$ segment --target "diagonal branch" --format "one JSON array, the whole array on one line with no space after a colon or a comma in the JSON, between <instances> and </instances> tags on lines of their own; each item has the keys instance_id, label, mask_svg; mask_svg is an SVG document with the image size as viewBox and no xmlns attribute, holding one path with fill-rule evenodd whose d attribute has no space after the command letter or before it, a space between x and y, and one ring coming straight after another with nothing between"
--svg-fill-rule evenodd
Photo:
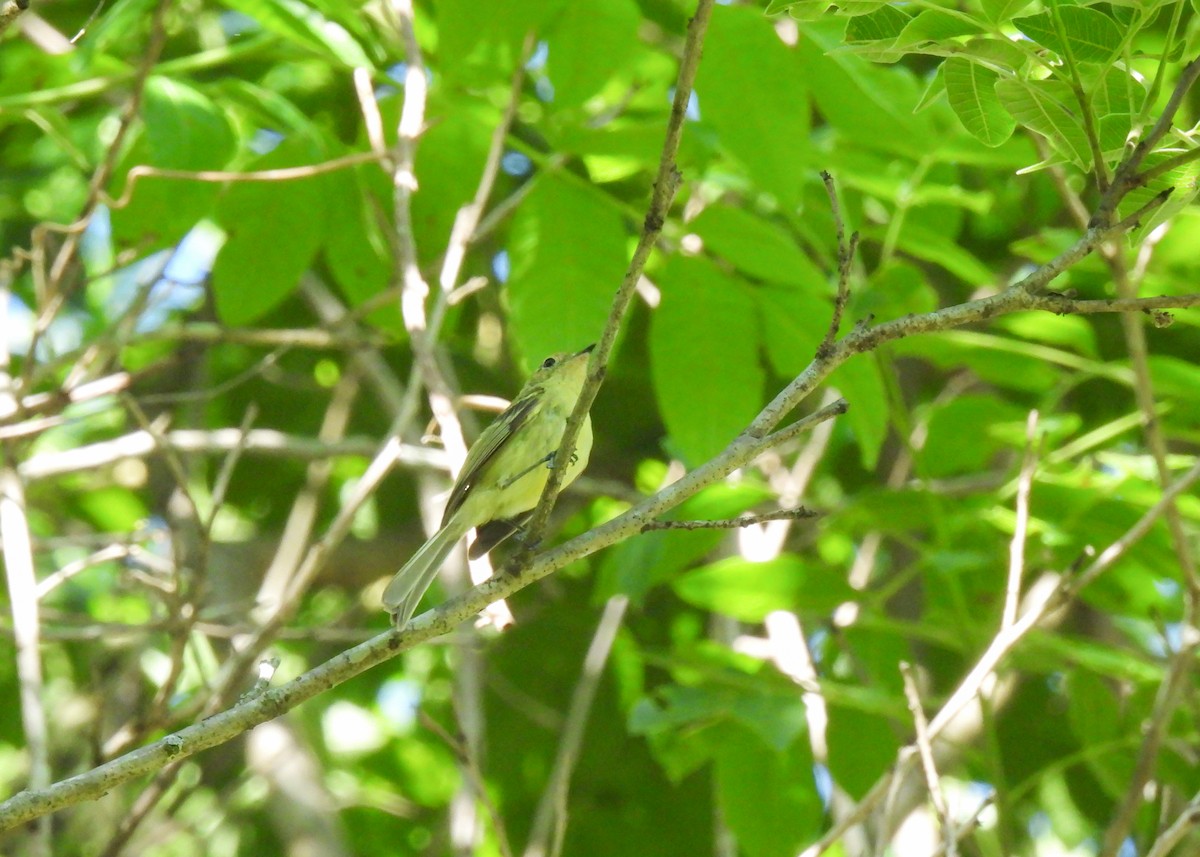
<instances>
[{"instance_id":1,"label":"diagonal branch","mask_svg":"<svg viewBox=\"0 0 1200 857\"><path fill-rule=\"evenodd\" d=\"M675 163L688 107L699 66L704 38L712 12L713 0L698 0L695 15L690 19L670 116L650 205L644 220L642 233L621 285L614 298L605 327L589 359L588 376L567 424L550 473L538 504L527 525L527 544L537 544L562 485L563 474L574 453L578 434L603 381L608 361L624 316L642 275L646 262L662 231L681 178ZM509 569L519 567L529 560L527 550L519 552L508 564Z\"/></svg>"}]
</instances>

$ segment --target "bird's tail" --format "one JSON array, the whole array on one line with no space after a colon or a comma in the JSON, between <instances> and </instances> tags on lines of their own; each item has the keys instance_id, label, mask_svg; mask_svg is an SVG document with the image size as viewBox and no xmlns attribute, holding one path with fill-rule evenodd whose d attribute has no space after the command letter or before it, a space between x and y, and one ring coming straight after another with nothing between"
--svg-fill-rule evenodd
<instances>
[{"instance_id":1,"label":"bird's tail","mask_svg":"<svg viewBox=\"0 0 1200 857\"><path fill-rule=\"evenodd\" d=\"M446 557L468 529L455 516L421 546L392 579L383 594L382 601L386 609L393 614L394 623L398 627L403 627L413 615L422 597L433 581Z\"/></svg>"}]
</instances>

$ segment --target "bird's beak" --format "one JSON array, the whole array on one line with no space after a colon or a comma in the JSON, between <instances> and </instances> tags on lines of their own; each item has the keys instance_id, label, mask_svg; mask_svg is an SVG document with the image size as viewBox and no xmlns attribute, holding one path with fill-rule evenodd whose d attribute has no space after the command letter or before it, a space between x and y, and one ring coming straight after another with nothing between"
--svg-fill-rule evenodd
<instances>
[{"instance_id":1,"label":"bird's beak","mask_svg":"<svg viewBox=\"0 0 1200 857\"><path fill-rule=\"evenodd\" d=\"M592 343L580 351L576 356L590 353L596 346L596 343Z\"/></svg>"}]
</instances>

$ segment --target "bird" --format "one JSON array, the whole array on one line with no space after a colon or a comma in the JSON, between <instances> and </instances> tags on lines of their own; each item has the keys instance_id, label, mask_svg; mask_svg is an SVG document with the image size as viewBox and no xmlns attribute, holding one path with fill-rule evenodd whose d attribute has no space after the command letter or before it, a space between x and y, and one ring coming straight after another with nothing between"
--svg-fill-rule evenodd
<instances>
[{"instance_id":1,"label":"bird","mask_svg":"<svg viewBox=\"0 0 1200 857\"><path fill-rule=\"evenodd\" d=\"M575 353L556 353L544 359L506 410L487 427L471 447L449 497L439 529L415 553L395 575L383 593L382 601L397 628L406 626L450 551L473 528L477 534L467 553L471 559L477 559L520 530L529 513L536 507L546 483L569 417L579 397L587 376L588 356L595 344ZM562 488L569 486L586 467L593 442L590 414L582 424L571 460L563 473Z\"/></svg>"}]
</instances>

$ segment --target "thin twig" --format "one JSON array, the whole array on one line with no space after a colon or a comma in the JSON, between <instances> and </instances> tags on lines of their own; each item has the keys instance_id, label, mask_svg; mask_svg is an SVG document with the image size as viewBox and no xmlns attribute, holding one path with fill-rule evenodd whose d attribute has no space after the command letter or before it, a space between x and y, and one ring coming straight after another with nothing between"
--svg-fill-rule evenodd
<instances>
[{"instance_id":1,"label":"thin twig","mask_svg":"<svg viewBox=\"0 0 1200 857\"><path fill-rule=\"evenodd\" d=\"M561 487L566 468L572 457L579 432L603 381L608 361L628 306L634 294L646 262L662 231L681 178L675 162L701 56L703 43L712 11L713 0L698 0L695 15L690 19L672 106L652 195L639 240L623 280L615 296L603 331L590 356L587 379L567 423L539 502L526 527L530 544L536 544L544 530L552 507ZM522 550L509 562L509 568L518 567L529 560L528 550Z\"/></svg>"},{"instance_id":2,"label":"thin twig","mask_svg":"<svg viewBox=\"0 0 1200 857\"><path fill-rule=\"evenodd\" d=\"M954 848L973 832L978 826L983 812L995 802L995 792L982 799L971 816L962 823L956 825ZM939 850L939 855L950 855L951 843L944 843Z\"/></svg>"},{"instance_id":3,"label":"thin twig","mask_svg":"<svg viewBox=\"0 0 1200 857\"><path fill-rule=\"evenodd\" d=\"M382 117L373 87L370 69L363 67L354 68L352 77L362 116L364 127L372 152L386 170L395 169L390 160L391 156L387 149L384 134Z\"/></svg>"},{"instance_id":4,"label":"thin twig","mask_svg":"<svg viewBox=\"0 0 1200 857\"><path fill-rule=\"evenodd\" d=\"M332 471L330 459L313 459L306 469L305 482L294 498L274 555L259 586L253 618L259 622L266 622L275 611L283 608L287 597L299 597L303 592L292 589L292 581L305 553L310 547L322 497L325 493ZM318 443L337 443L344 437L360 387L357 369L353 367L338 380L329 401L318 434Z\"/></svg>"},{"instance_id":5,"label":"thin twig","mask_svg":"<svg viewBox=\"0 0 1200 857\"><path fill-rule=\"evenodd\" d=\"M1197 794L1167 829L1161 833L1146 853L1146 857L1168 857L1179 843L1193 830L1200 824L1200 794Z\"/></svg>"},{"instance_id":6,"label":"thin twig","mask_svg":"<svg viewBox=\"0 0 1200 857\"><path fill-rule=\"evenodd\" d=\"M1026 446L1018 483L1014 530L1010 545L1010 557L1001 627L1010 627L1016 620L1021 588L1021 581L1025 563L1024 556L1029 515L1029 498L1038 455L1036 432L1038 421L1038 412L1034 409L1028 416L1026 428Z\"/></svg>"},{"instance_id":7,"label":"thin twig","mask_svg":"<svg viewBox=\"0 0 1200 857\"><path fill-rule=\"evenodd\" d=\"M949 857L955 857L957 840L954 821L944 795L935 763L931 736L913 671L911 665L903 661L898 665L903 678L904 690L913 719L915 731L915 742L930 798L939 817L942 829L943 845Z\"/></svg>"},{"instance_id":8,"label":"thin twig","mask_svg":"<svg viewBox=\"0 0 1200 857\"><path fill-rule=\"evenodd\" d=\"M769 521L809 519L819 517L819 512L803 507L763 513L742 515L734 519L705 520L655 521L649 522L643 527L642 532L665 530L733 529L749 527Z\"/></svg>"},{"instance_id":9,"label":"thin twig","mask_svg":"<svg viewBox=\"0 0 1200 857\"><path fill-rule=\"evenodd\" d=\"M85 570L101 564L123 560L132 554L132 548L127 545L109 545L87 556L64 565L51 574L42 579L37 585L37 596L39 600L43 599L59 586Z\"/></svg>"},{"instance_id":10,"label":"thin twig","mask_svg":"<svg viewBox=\"0 0 1200 857\"><path fill-rule=\"evenodd\" d=\"M1093 160L1093 168L1098 189L1102 193L1108 188L1109 180L1100 142L1099 133L1096 127L1094 112L1085 91L1075 58L1060 15L1058 5L1053 5L1050 10L1053 25L1058 31L1058 35L1065 47L1061 54L1070 78L1069 84L1078 103L1082 117L1085 135L1088 141Z\"/></svg>"},{"instance_id":11,"label":"thin twig","mask_svg":"<svg viewBox=\"0 0 1200 857\"><path fill-rule=\"evenodd\" d=\"M827 170L820 173L826 189L835 226L836 239L838 248L838 278L831 322L823 339L817 350L818 356L826 353L833 344L841 327L842 317L850 295L849 282L852 266L859 240L859 234L856 230L847 242L845 235L845 226L833 177Z\"/></svg>"},{"instance_id":12,"label":"thin twig","mask_svg":"<svg viewBox=\"0 0 1200 857\"><path fill-rule=\"evenodd\" d=\"M127 372L117 372L109 376L84 383L72 388L60 389L49 392L32 394L18 400L6 396L0 403L0 423L5 423L16 417L26 418L30 415L63 410L69 406L115 394L126 389L132 383L132 376Z\"/></svg>"},{"instance_id":13,"label":"thin twig","mask_svg":"<svg viewBox=\"0 0 1200 857\"><path fill-rule=\"evenodd\" d=\"M43 682L40 656L38 599L24 489L10 458L10 451L6 448L0 451L0 536L14 630L21 720L29 759L29 788L44 789L51 783L47 723L43 697ZM51 829L47 818L38 823L33 845L36 853L48 857L51 853Z\"/></svg>"},{"instance_id":14,"label":"thin twig","mask_svg":"<svg viewBox=\"0 0 1200 857\"><path fill-rule=\"evenodd\" d=\"M252 426L258 416L258 406L252 402L246 409L242 422L238 429L240 439L223 461L211 489L211 507L204 521L204 532L210 535L217 516L223 506L234 473L246 449L248 436Z\"/></svg>"},{"instance_id":15,"label":"thin twig","mask_svg":"<svg viewBox=\"0 0 1200 857\"><path fill-rule=\"evenodd\" d=\"M1156 123L1148 133L1144 135L1135 147L1116 169L1111 184L1103 195L1090 222L1089 226L1104 226L1108 224L1121 201L1131 190L1139 184L1137 172L1145 158L1170 129L1185 96L1200 74L1200 57L1196 57L1184 67L1174 89Z\"/></svg>"},{"instance_id":16,"label":"thin twig","mask_svg":"<svg viewBox=\"0 0 1200 857\"><path fill-rule=\"evenodd\" d=\"M423 711L418 711L418 717L421 725L436 735L449 747L471 780L473 789L483 804L488 813L500 852L503 857L514 857L503 816L488 792L486 781L474 756L465 744L457 740L433 718Z\"/></svg>"},{"instance_id":17,"label":"thin twig","mask_svg":"<svg viewBox=\"0 0 1200 857\"><path fill-rule=\"evenodd\" d=\"M1143 186L1174 170L1184 166L1200 158L1200 146L1178 154L1148 169L1136 177L1136 185Z\"/></svg>"},{"instance_id":18,"label":"thin twig","mask_svg":"<svg viewBox=\"0 0 1200 857\"><path fill-rule=\"evenodd\" d=\"M144 165L133 166L126 176L126 183L119 197L112 198L102 194L101 200L110 208L119 209L126 207L131 202L136 185L141 179L152 178L210 183L271 182L286 182L325 174L365 164L378 162L381 156L374 151L353 153L314 164L254 171L198 170L188 170L161 168Z\"/></svg>"},{"instance_id":19,"label":"thin twig","mask_svg":"<svg viewBox=\"0 0 1200 857\"><path fill-rule=\"evenodd\" d=\"M420 270L411 214L411 198L417 187L414 169L416 144L423 125L426 95L426 71L421 51L415 35L412 0L394 0L390 7L395 12L406 59L404 101L398 126L393 182L393 204L396 224L392 240L397 275L401 284L400 309L410 339L415 361L413 381L419 380L427 391L430 406L440 428L444 447L452 463L452 475L457 475L467 451L460 422L453 406L454 397L438 363L426 308L430 289ZM414 398L419 387L411 382L407 394Z\"/></svg>"},{"instance_id":20,"label":"thin twig","mask_svg":"<svg viewBox=\"0 0 1200 857\"><path fill-rule=\"evenodd\" d=\"M124 460L144 458L161 448L169 448L179 452L223 455L241 447L246 454L304 461L348 456L370 458L379 451L379 441L364 437L352 437L326 444L317 439L292 435L271 429L252 429L243 433L240 429L231 427L211 430L183 429L164 432L157 441L148 431L138 431L113 439L58 452L41 453L20 464L18 470L23 479L29 482L105 467ZM399 462L410 467L423 467L444 471L448 469L446 457L442 450L403 443L397 453Z\"/></svg>"},{"instance_id":21,"label":"thin twig","mask_svg":"<svg viewBox=\"0 0 1200 857\"><path fill-rule=\"evenodd\" d=\"M247 328L231 328L212 323L193 322L180 326L166 326L157 330L139 334L138 341L183 341L216 344L234 344L268 348L282 347L321 350L353 350L386 346L389 342L388 337L377 332L357 330L353 331L338 331L315 327L290 329L282 328L251 329Z\"/></svg>"}]
</instances>

